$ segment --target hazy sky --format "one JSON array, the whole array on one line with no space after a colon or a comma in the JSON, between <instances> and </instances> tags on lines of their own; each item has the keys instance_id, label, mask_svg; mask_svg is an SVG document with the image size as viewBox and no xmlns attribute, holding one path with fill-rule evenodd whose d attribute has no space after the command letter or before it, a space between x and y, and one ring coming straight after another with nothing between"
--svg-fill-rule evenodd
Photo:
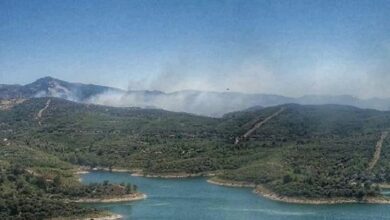
<instances>
[{"instance_id":1,"label":"hazy sky","mask_svg":"<svg viewBox=\"0 0 390 220\"><path fill-rule=\"evenodd\" d=\"M40 77L49 75L64 80L108 85L132 89L158 89L167 91L191 89L225 91L227 87L232 91L255 93L272 93L293 96L308 94L348 94L364 97L390 97L390 1L368 0L332 1L328 0L320 1L276 0L266 1L192 0L161 0L157 1L137 0L120 1L94 0L87 1L81 0L58 0L44 1L0 0L0 83L28 83Z\"/></svg>"}]
</instances>

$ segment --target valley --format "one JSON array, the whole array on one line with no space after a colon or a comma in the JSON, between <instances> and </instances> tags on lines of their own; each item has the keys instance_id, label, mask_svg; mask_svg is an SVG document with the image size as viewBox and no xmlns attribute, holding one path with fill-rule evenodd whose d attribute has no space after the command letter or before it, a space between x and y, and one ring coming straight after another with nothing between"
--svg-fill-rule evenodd
<instances>
[{"instance_id":1,"label":"valley","mask_svg":"<svg viewBox=\"0 0 390 220\"><path fill-rule=\"evenodd\" d=\"M89 169L102 167L108 170L124 170L135 171L143 176L158 177L214 176L215 180L250 184L260 192L265 189L278 197L266 196L270 193L262 194L271 199L290 201L292 197L297 201L332 201L336 199L342 201L388 203L388 199L381 195L380 185L390 182L390 162L390 147L386 132L390 125L390 113L374 110L366 110L348 106L331 105L307 106L292 104L246 111L229 113L221 118L213 118L183 113L176 113L157 109L121 108L77 103L56 98L36 98L27 100L8 109L0 111L0 140L8 140L1 142L0 158L3 172L8 172L9 167L18 166L45 177L42 181L51 183L55 178L63 180L58 183L65 191L50 191L48 187L42 192L48 194L62 194L66 192L67 196L60 196L56 201L60 202L71 194L72 188L79 187L74 173L80 165ZM235 138L250 131L245 140L235 144ZM33 178L22 172L23 181Z\"/></svg>"}]
</instances>

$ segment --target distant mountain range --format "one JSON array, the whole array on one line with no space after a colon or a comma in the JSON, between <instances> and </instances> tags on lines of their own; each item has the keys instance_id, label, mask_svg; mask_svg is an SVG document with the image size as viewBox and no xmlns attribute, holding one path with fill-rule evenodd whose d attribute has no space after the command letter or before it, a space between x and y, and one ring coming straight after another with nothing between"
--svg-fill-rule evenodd
<instances>
[{"instance_id":1,"label":"distant mountain range","mask_svg":"<svg viewBox=\"0 0 390 220\"><path fill-rule=\"evenodd\" d=\"M254 106L261 106L265 107L289 103L306 104L335 104L355 106L361 108L368 108L382 110L390 110L390 99L370 98L372 99L361 99L347 95L334 96L320 95L308 95L297 98L287 97L278 95L260 94L248 94L233 92L212 92L187 90L168 93L160 91L139 90L135 91L131 90L127 91L111 87L90 84L74 83L68 82L50 77L45 77L26 85L12 85L0 84L0 99L30 98L37 97L56 97L78 102L99 104L112 106L154 108L160 108L172 111L185 112L202 115L213 116L219 117L226 113L251 108Z\"/></svg>"}]
</instances>

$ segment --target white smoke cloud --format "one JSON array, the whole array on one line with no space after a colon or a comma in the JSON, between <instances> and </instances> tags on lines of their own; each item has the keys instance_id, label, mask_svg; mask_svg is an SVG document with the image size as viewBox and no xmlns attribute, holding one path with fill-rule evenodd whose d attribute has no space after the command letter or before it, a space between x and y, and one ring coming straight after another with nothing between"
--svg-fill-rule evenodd
<instances>
[{"instance_id":1,"label":"white smoke cloud","mask_svg":"<svg viewBox=\"0 0 390 220\"><path fill-rule=\"evenodd\" d=\"M199 67L189 59L181 59L162 65L159 74L154 74L142 80L129 81L129 90L138 90L147 89L151 92L137 92L123 93L111 91L91 98L89 102L107 105L120 106L154 107L174 111L181 111L199 114L219 116L223 113L242 109L261 104L280 104L276 102L267 102L258 97L247 97L233 92L273 94L296 98L306 95L351 95L356 97L365 98L377 97L384 98L390 94L390 73L390 64L382 59L369 59L362 61L347 54L340 53L337 48L329 51L310 64L302 67L300 72L296 72L296 69L283 68L287 72L282 72L267 60L261 57L253 57L246 59L234 66L228 65L223 67L210 69ZM383 49L389 52L390 44L384 44ZM380 110L388 107L378 105ZM159 90L169 93L161 93L152 90ZM205 91L217 91L221 93L204 92ZM191 90L198 90L203 92L195 92ZM174 92L184 90L186 92Z\"/></svg>"},{"instance_id":2,"label":"white smoke cloud","mask_svg":"<svg viewBox=\"0 0 390 220\"><path fill-rule=\"evenodd\" d=\"M53 97L66 99L72 101L78 102L80 101L78 95L77 97L77 92L73 91L71 91L67 88L61 85L57 82L55 81L51 81L48 86L47 90L41 90L37 92L32 96L36 98L43 97Z\"/></svg>"}]
</instances>

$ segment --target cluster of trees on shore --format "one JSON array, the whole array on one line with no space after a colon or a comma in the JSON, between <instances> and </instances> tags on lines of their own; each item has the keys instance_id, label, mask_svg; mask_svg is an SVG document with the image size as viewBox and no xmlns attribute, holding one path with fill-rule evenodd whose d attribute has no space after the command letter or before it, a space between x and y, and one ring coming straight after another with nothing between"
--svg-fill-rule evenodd
<instances>
[{"instance_id":1,"label":"cluster of trees on shore","mask_svg":"<svg viewBox=\"0 0 390 220\"><path fill-rule=\"evenodd\" d=\"M53 217L81 216L97 212L96 210L92 209L83 208L77 205L70 203L66 203L61 199L56 196L49 193L44 189L42 183L47 182L40 177L35 176L25 170L26 169L18 164L8 164L1 160L0 171L0 219L24 219L28 220L33 219L45 219Z\"/></svg>"},{"instance_id":2,"label":"cluster of trees on shore","mask_svg":"<svg viewBox=\"0 0 390 220\"><path fill-rule=\"evenodd\" d=\"M83 217L91 215L99 215L101 211L91 208L87 208L71 202L73 200L83 198L103 198L127 195L137 192L137 186L130 184L114 184L107 182L85 185L80 184L73 174L74 170L73 166L57 159L51 155L40 152L36 150L29 151L26 146L12 144L8 145L0 144L0 219L16 219L20 220L24 219L28 220L33 219L49 219L55 217Z\"/></svg>"}]
</instances>

